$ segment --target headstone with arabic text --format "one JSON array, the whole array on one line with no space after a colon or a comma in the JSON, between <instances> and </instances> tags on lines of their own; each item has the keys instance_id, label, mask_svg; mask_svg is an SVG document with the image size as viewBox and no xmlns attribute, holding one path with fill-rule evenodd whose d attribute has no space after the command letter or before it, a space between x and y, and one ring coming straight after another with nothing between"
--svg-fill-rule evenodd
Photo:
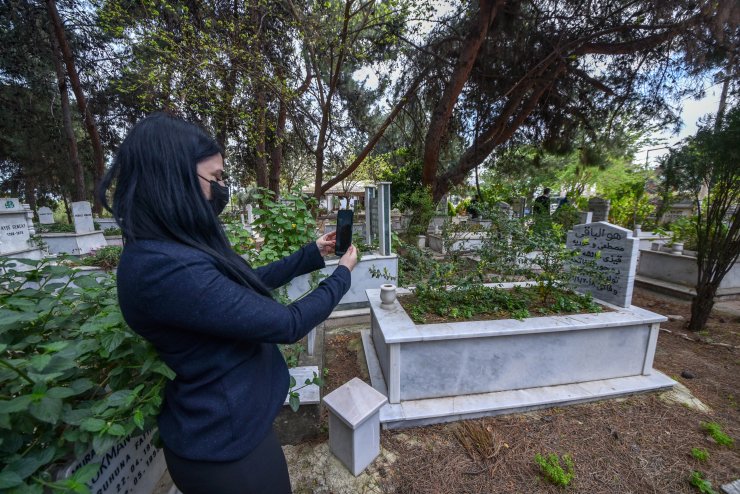
<instances>
[{"instance_id":1,"label":"headstone with arabic text","mask_svg":"<svg viewBox=\"0 0 740 494\"><path fill-rule=\"evenodd\" d=\"M572 281L577 291L590 294L595 298L622 307L630 307L633 290L639 246L639 239L634 238L630 230L603 221L593 223L576 225L567 235L567 247L578 251L579 255L573 259L573 263L595 269L599 274L595 276L580 273L575 275Z\"/></svg>"}]
</instances>

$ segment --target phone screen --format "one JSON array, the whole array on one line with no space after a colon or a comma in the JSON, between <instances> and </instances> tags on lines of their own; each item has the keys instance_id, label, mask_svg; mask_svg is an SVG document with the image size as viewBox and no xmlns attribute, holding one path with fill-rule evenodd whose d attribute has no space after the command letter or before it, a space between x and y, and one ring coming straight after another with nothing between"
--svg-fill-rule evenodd
<instances>
[{"instance_id":1,"label":"phone screen","mask_svg":"<svg viewBox=\"0 0 740 494\"><path fill-rule=\"evenodd\" d=\"M337 232L335 250L336 255L340 256L344 254L351 244L352 240L353 218L353 210L339 210L337 218Z\"/></svg>"}]
</instances>

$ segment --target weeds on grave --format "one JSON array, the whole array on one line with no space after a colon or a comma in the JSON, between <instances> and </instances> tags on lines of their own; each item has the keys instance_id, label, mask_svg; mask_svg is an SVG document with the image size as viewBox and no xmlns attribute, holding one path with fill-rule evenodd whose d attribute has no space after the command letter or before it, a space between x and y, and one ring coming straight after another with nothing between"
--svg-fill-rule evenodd
<instances>
[{"instance_id":1,"label":"weeds on grave","mask_svg":"<svg viewBox=\"0 0 740 494\"><path fill-rule=\"evenodd\" d=\"M730 447L734 446L734 439L729 436L723 432L721 427L718 423L714 422L702 422L701 427L720 445Z\"/></svg>"},{"instance_id":2,"label":"weeds on grave","mask_svg":"<svg viewBox=\"0 0 740 494\"><path fill-rule=\"evenodd\" d=\"M712 487L711 483L704 478L702 473L698 471L693 471L689 479L690 484L695 487L696 487L699 492L703 494L719 494Z\"/></svg>"},{"instance_id":3,"label":"weeds on grave","mask_svg":"<svg viewBox=\"0 0 740 494\"><path fill-rule=\"evenodd\" d=\"M303 385L296 387L297 383L295 379L292 375L290 376L289 395L289 405L294 412L298 411L300 404L300 397L298 391L310 385L315 385L319 387L323 387L325 383L324 378L327 374L329 370L325 369L323 371L323 376L319 376L316 372L313 372L313 377L304 381Z\"/></svg>"},{"instance_id":4,"label":"weeds on grave","mask_svg":"<svg viewBox=\"0 0 740 494\"><path fill-rule=\"evenodd\" d=\"M119 246L107 246L99 249L87 256L81 259L80 264L88 266L96 266L108 271L110 271L117 267L119 263L123 248Z\"/></svg>"},{"instance_id":5,"label":"weeds on grave","mask_svg":"<svg viewBox=\"0 0 740 494\"><path fill-rule=\"evenodd\" d=\"M561 466L560 459L557 454L552 453L545 457L537 453L535 456L535 461L539 466L542 473L549 482L557 486L566 487L571 483L574 477L574 465L571 456L567 454L563 455L562 460L565 465L565 469Z\"/></svg>"},{"instance_id":6,"label":"weeds on grave","mask_svg":"<svg viewBox=\"0 0 740 494\"><path fill-rule=\"evenodd\" d=\"M709 459L709 454L707 450L702 448L697 448L695 447L691 449L691 456L695 459L701 462L705 462Z\"/></svg>"}]
</instances>

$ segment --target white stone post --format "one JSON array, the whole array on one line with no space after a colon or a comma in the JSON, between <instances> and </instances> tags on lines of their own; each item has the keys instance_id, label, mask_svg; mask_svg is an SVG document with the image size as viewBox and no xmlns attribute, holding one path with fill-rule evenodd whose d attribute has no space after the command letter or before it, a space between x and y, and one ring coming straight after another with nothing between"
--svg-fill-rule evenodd
<instances>
[{"instance_id":1,"label":"white stone post","mask_svg":"<svg viewBox=\"0 0 740 494\"><path fill-rule=\"evenodd\" d=\"M358 378L354 378L324 397L323 401L329 411L329 446L332 453L351 471L353 475L357 476L380 454L380 421L379 414L380 408L388 401L385 396Z\"/></svg>"}]
</instances>

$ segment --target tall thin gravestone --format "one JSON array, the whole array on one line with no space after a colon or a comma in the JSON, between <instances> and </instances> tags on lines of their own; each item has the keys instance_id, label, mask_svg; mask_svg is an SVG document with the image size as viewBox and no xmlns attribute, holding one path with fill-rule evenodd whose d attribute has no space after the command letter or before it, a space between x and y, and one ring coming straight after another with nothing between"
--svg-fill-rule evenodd
<instances>
[{"instance_id":1,"label":"tall thin gravestone","mask_svg":"<svg viewBox=\"0 0 740 494\"><path fill-rule=\"evenodd\" d=\"M577 291L589 293L595 298L622 307L629 307L631 303L639 246L639 239L634 238L630 230L603 221L593 223L576 225L567 235L567 247L579 251L579 256L572 260L574 264L584 266L597 270L600 274L595 277L585 274L574 275L573 282Z\"/></svg>"},{"instance_id":2,"label":"tall thin gravestone","mask_svg":"<svg viewBox=\"0 0 740 494\"><path fill-rule=\"evenodd\" d=\"M80 201L71 203L72 212L75 229L75 233L80 234L93 232L95 231L91 207L90 203L87 201Z\"/></svg>"},{"instance_id":3,"label":"tall thin gravestone","mask_svg":"<svg viewBox=\"0 0 740 494\"><path fill-rule=\"evenodd\" d=\"M386 256L391 255L391 209L390 182L380 182L378 189L378 220L379 246L380 254Z\"/></svg>"},{"instance_id":4,"label":"tall thin gravestone","mask_svg":"<svg viewBox=\"0 0 740 494\"><path fill-rule=\"evenodd\" d=\"M372 243L372 220L376 213L372 205L374 197L375 199L376 190L376 186L365 186L365 228L366 244L371 245Z\"/></svg>"}]
</instances>

